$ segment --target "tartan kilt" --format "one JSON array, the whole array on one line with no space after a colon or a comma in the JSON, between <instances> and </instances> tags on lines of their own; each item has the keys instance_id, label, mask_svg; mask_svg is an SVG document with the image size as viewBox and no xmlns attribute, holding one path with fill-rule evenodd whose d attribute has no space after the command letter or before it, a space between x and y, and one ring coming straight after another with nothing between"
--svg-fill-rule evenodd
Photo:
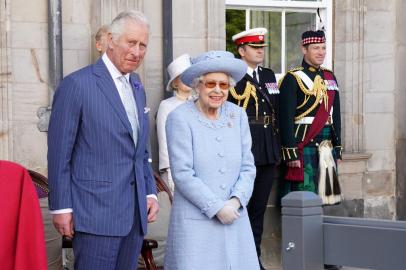
<instances>
[{"instance_id":1,"label":"tartan kilt","mask_svg":"<svg viewBox=\"0 0 406 270\"><path fill-rule=\"evenodd\" d=\"M305 146L303 150L304 170L304 182L291 181L287 180L283 181L282 188L282 197L292 191L309 191L313 192L317 194L318 189L319 169L319 157L317 145L324 140L332 140L332 130L331 126L325 126L320 132L313 140L313 142ZM336 154L333 147L332 153L335 163L337 164Z\"/></svg>"}]
</instances>

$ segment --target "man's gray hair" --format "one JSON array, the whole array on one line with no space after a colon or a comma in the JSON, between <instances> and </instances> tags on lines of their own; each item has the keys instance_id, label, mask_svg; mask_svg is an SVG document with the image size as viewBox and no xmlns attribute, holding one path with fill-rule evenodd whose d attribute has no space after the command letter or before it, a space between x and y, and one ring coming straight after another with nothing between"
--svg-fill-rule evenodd
<instances>
[{"instance_id":1,"label":"man's gray hair","mask_svg":"<svg viewBox=\"0 0 406 270\"><path fill-rule=\"evenodd\" d=\"M124 11L118 14L113 20L110 26L110 30L112 34L114 40L117 40L121 34L122 34L124 29L125 23L129 21L133 21L139 24L141 24L145 26L149 29L149 23L147 19L143 13L139 11L133 10L127 10L129 11Z\"/></svg>"}]
</instances>

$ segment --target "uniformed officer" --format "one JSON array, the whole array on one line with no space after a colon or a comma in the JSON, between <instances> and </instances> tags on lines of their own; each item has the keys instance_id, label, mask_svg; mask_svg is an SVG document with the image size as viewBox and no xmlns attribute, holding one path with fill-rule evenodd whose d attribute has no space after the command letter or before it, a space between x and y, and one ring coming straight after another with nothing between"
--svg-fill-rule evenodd
<instances>
[{"instance_id":1,"label":"uniformed officer","mask_svg":"<svg viewBox=\"0 0 406 270\"><path fill-rule=\"evenodd\" d=\"M337 176L336 163L337 159L341 159L341 127L339 90L337 81L332 71L322 67L326 54L325 33L320 31L307 31L302 34L301 50L303 54L303 60L302 65L287 72L280 84L280 123L282 146L282 157L287 166L287 171L284 183L286 193L292 191L303 190L315 192L321 196L325 205L338 204L341 200L341 192Z\"/></svg>"},{"instance_id":2,"label":"uniformed officer","mask_svg":"<svg viewBox=\"0 0 406 270\"><path fill-rule=\"evenodd\" d=\"M274 72L270 69L259 66L264 59L265 36L267 29L263 28L255 28L234 35L232 39L237 46L238 53L248 66L247 73L244 78L237 83L234 89L230 89L229 101L237 104L245 108L248 116L252 140L252 150L254 157L257 171L252 196L247 208L255 241L258 258L259 260L261 253L260 245L263 230L264 216L273 181L278 178L278 165L280 162L280 144L278 122L278 101L279 91ZM261 263L260 263L261 269L264 269Z\"/></svg>"}]
</instances>

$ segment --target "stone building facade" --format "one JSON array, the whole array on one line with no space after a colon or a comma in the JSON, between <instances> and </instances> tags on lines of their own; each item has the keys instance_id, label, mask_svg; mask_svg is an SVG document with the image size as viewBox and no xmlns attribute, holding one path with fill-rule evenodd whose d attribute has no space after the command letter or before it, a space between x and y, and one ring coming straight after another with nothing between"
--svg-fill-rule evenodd
<instances>
[{"instance_id":1,"label":"stone building facade","mask_svg":"<svg viewBox=\"0 0 406 270\"><path fill-rule=\"evenodd\" d=\"M344 158L339 168L346 201L343 207L335 212L343 215L392 219L406 219L406 168L404 161L406 157L406 84L402 81L406 68L406 33L403 28L406 23L406 17L401 13L406 7L406 2L399 0L342 0L333 2L333 66L340 85L342 106ZM44 0L0 0L0 159L11 160L46 174L47 170L46 146L46 132L40 132L37 126L39 119L37 115L39 108L50 106L48 58L48 2ZM147 91L148 103L154 116L164 95L163 78L162 1L154 0L72 0L62 2L63 71L65 75L94 61L96 57L93 38L98 27L109 22L119 11L129 8L142 10L151 22L150 46L144 63L138 71ZM225 2L216 0L173 0L172 22L173 28L173 57L186 52L195 55L207 50L225 49ZM151 128L152 151L156 166L157 148L155 129ZM271 198L268 220L277 220L278 212L272 207L275 198ZM266 236L270 240L277 236L274 222L269 222L273 227ZM150 119L151 126L155 126L155 119Z\"/></svg>"}]
</instances>

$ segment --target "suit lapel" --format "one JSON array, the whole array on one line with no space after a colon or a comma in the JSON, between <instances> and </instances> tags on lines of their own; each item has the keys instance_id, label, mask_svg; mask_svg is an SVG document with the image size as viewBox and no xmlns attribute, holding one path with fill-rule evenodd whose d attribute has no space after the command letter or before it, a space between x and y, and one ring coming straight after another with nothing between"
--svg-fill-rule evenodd
<instances>
[{"instance_id":1,"label":"suit lapel","mask_svg":"<svg viewBox=\"0 0 406 270\"><path fill-rule=\"evenodd\" d=\"M258 73L259 81L260 86L265 87L265 84L263 79L264 79L263 71L261 67L259 65L258 69Z\"/></svg>"},{"instance_id":2,"label":"suit lapel","mask_svg":"<svg viewBox=\"0 0 406 270\"><path fill-rule=\"evenodd\" d=\"M132 129L126 113L115 84L102 59L100 57L99 60L93 65L93 69L94 73L98 78L96 81L98 86L101 91L105 96L122 122L132 136Z\"/></svg>"}]
</instances>

